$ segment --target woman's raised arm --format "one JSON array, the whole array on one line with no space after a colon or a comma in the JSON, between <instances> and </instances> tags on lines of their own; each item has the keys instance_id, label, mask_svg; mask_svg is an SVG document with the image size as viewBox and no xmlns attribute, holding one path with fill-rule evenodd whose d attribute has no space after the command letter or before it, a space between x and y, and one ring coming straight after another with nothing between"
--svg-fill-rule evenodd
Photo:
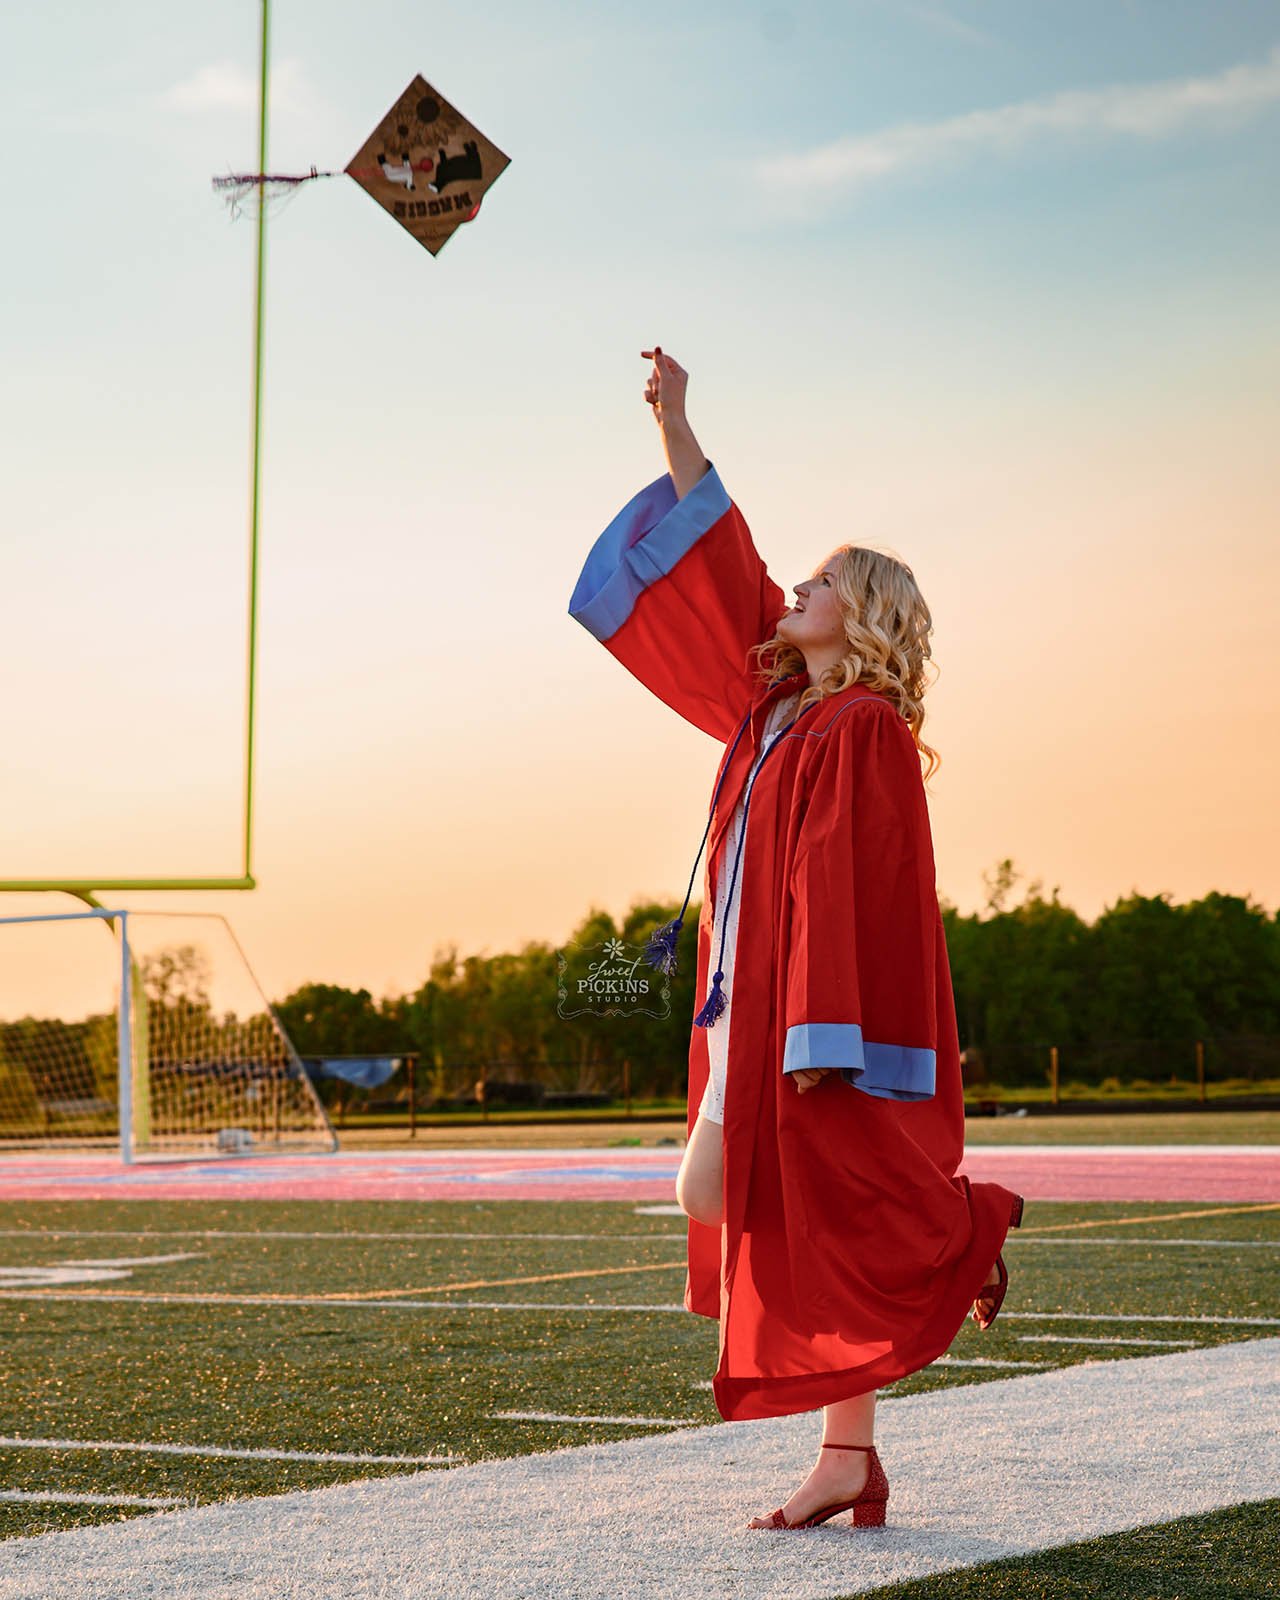
<instances>
[{"instance_id":1,"label":"woman's raised arm","mask_svg":"<svg viewBox=\"0 0 1280 1600\"><path fill-rule=\"evenodd\" d=\"M754 547L747 524L695 440L683 412L687 373L655 346L654 367L645 392L663 432L670 471L635 495L597 538L586 559L570 599L569 612L642 683L687 720L723 742L731 738L750 705L756 683L750 647L771 637L788 604Z\"/></svg>"}]
</instances>

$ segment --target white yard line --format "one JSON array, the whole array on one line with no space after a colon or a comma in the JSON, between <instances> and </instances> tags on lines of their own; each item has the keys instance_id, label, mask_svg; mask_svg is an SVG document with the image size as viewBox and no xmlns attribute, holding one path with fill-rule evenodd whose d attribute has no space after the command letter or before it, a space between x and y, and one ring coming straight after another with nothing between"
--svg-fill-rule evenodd
<instances>
[{"instance_id":1,"label":"white yard line","mask_svg":"<svg viewBox=\"0 0 1280 1600\"><path fill-rule=\"evenodd\" d=\"M488 1302L475 1300L331 1299L324 1296L255 1295L226 1293L86 1292L62 1290L0 1289L0 1299L110 1302L117 1305L182 1304L295 1306L311 1308L399 1310L427 1309L431 1310L602 1313L688 1313L681 1303ZM1280 1326L1280 1317L1250 1318L1201 1314L1176 1315L1140 1313L1126 1314L1093 1314L1058 1311L1014 1311L1001 1309L1000 1317L1005 1320L1165 1323L1184 1325L1223 1325L1264 1328Z\"/></svg>"},{"instance_id":2,"label":"white yard line","mask_svg":"<svg viewBox=\"0 0 1280 1600\"><path fill-rule=\"evenodd\" d=\"M492 1414L493 1420L500 1420L545 1423L607 1424L611 1425L652 1427L657 1426L674 1428L699 1425L699 1419L681 1418L647 1417L507 1411Z\"/></svg>"},{"instance_id":3,"label":"white yard line","mask_svg":"<svg viewBox=\"0 0 1280 1600\"><path fill-rule=\"evenodd\" d=\"M355 1453L298 1451L273 1448L245 1448L164 1442L118 1441L0 1436L0 1449L40 1449L64 1451L94 1451L131 1452L263 1460L288 1460L327 1463L422 1465L447 1465L457 1461L457 1457L449 1455L410 1456Z\"/></svg>"},{"instance_id":4,"label":"white yard line","mask_svg":"<svg viewBox=\"0 0 1280 1600\"><path fill-rule=\"evenodd\" d=\"M187 1508L191 1503L188 1499L168 1497L149 1497L115 1494L104 1494L0 1489L0 1501L11 1502L28 1502L58 1504L90 1504L114 1506L132 1506L151 1509Z\"/></svg>"},{"instance_id":5,"label":"white yard line","mask_svg":"<svg viewBox=\"0 0 1280 1600\"><path fill-rule=\"evenodd\" d=\"M1160 1339L1049 1334L1017 1335L1020 1342L1054 1343L1128 1347L1141 1346L1180 1348L1195 1348L1199 1342L1194 1340L1164 1340Z\"/></svg>"},{"instance_id":6,"label":"white yard line","mask_svg":"<svg viewBox=\"0 0 1280 1600\"><path fill-rule=\"evenodd\" d=\"M1011 1234L1006 1238L1005 1246L1014 1245L1019 1247L1046 1246L1090 1247L1095 1246L1125 1246L1155 1249L1170 1247L1184 1247L1241 1249L1256 1248L1273 1250L1280 1249L1280 1240L1238 1240L1183 1238L1168 1239L1140 1236L1116 1237L1030 1237Z\"/></svg>"},{"instance_id":7,"label":"white yard line","mask_svg":"<svg viewBox=\"0 0 1280 1600\"><path fill-rule=\"evenodd\" d=\"M1246 1318L1223 1315L1199 1314L1186 1315L1135 1313L1086 1314L1060 1311L1002 1311L998 1314L1003 1318L1038 1321L1052 1321L1152 1323L1190 1325L1223 1325L1253 1327L1280 1327L1280 1318Z\"/></svg>"},{"instance_id":8,"label":"white yard line","mask_svg":"<svg viewBox=\"0 0 1280 1600\"><path fill-rule=\"evenodd\" d=\"M854 1531L839 1522L798 1534L747 1530L748 1517L778 1505L808 1468L820 1429L815 1414L649 1435L644 1438L165 1512L110 1524L0 1542L0 1600L133 1600L144 1593L176 1600L429 1600L550 1600L675 1600L696 1591L700 1600L821 1600L1273 1496L1280 1476L1280 1440L1273 1421L1280 1394L1280 1338L1160 1356L1108 1361L887 1399L877 1409L877 1441L891 1485L886 1528Z\"/></svg>"},{"instance_id":9,"label":"white yard line","mask_svg":"<svg viewBox=\"0 0 1280 1600\"><path fill-rule=\"evenodd\" d=\"M123 1268L133 1266L167 1264L200 1258L204 1253L197 1251L186 1251L172 1254L150 1256L91 1258L68 1258L56 1264L60 1266L98 1267ZM0 1270L14 1270L9 1267Z\"/></svg>"},{"instance_id":10,"label":"white yard line","mask_svg":"<svg viewBox=\"0 0 1280 1600\"><path fill-rule=\"evenodd\" d=\"M1056 1366L1053 1362L1026 1361L976 1357L972 1358L959 1358L944 1354L937 1359L931 1366L977 1368L1042 1368Z\"/></svg>"}]
</instances>

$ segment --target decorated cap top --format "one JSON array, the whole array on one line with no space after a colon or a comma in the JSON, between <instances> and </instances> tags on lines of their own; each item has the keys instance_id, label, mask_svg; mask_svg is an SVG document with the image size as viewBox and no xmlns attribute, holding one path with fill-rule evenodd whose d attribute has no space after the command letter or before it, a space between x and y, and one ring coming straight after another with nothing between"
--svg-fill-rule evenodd
<instances>
[{"instance_id":1,"label":"decorated cap top","mask_svg":"<svg viewBox=\"0 0 1280 1600\"><path fill-rule=\"evenodd\" d=\"M434 256L462 224L473 219L484 195L509 163L509 158L419 75L414 78L344 170Z\"/></svg>"}]
</instances>

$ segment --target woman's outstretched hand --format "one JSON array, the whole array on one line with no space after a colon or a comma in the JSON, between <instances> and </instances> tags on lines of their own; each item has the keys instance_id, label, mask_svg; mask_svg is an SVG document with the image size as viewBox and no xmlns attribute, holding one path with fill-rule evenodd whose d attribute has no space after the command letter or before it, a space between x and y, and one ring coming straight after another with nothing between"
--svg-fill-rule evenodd
<instances>
[{"instance_id":1,"label":"woman's outstretched hand","mask_svg":"<svg viewBox=\"0 0 1280 1600\"><path fill-rule=\"evenodd\" d=\"M644 398L649 403L660 426L686 421L685 402L689 373L657 345L653 349L640 352L643 358L652 360L653 368L645 387Z\"/></svg>"},{"instance_id":2,"label":"woman's outstretched hand","mask_svg":"<svg viewBox=\"0 0 1280 1600\"><path fill-rule=\"evenodd\" d=\"M833 1069L802 1069L787 1075L795 1081L797 1093L802 1094L815 1085Z\"/></svg>"},{"instance_id":3,"label":"woman's outstretched hand","mask_svg":"<svg viewBox=\"0 0 1280 1600\"><path fill-rule=\"evenodd\" d=\"M678 497L682 499L697 485L708 471L710 465L704 456L689 426L685 410L688 373L656 344L653 349L640 352L644 358L652 360L653 366L644 391L645 400L650 404L659 426L670 475Z\"/></svg>"}]
</instances>

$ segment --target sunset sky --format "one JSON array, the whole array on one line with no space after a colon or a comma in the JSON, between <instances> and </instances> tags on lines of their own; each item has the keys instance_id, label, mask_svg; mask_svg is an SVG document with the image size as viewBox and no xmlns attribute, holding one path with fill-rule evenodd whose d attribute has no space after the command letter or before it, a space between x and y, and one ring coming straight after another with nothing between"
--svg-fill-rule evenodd
<instances>
[{"instance_id":1,"label":"sunset sky","mask_svg":"<svg viewBox=\"0 0 1280 1600\"><path fill-rule=\"evenodd\" d=\"M876 543L911 563L937 622L925 736L944 758L929 788L939 892L967 912L984 904L983 874L1004 856L1090 919L1122 894L1231 892L1280 906L1277 804L1280 356L1280 8L1177 0L648 4L642 8L528 0L436 8L280 0L273 7L272 171L341 168L419 71L512 158L477 219L433 260L344 176L307 185L269 223L254 893L115 896L121 904L223 911L273 997L311 979L397 993L417 987L437 946L496 953L533 938L562 944L592 904L621 915L636 897L683 895L721 747L649 696L566 611L589 545L624 502L665 468L638 352L657 340L690 369L690 420L787 593L841 541ZM8 20L1 72L7 246L0 258L4 614L0 876L235 875L240 870L253 222L230 219L209 178L256 161L257 5L192 8L124 1L28 9ZM67 896L1 896L0 915L75 908Z\"/></svg>"}]
</instances>

